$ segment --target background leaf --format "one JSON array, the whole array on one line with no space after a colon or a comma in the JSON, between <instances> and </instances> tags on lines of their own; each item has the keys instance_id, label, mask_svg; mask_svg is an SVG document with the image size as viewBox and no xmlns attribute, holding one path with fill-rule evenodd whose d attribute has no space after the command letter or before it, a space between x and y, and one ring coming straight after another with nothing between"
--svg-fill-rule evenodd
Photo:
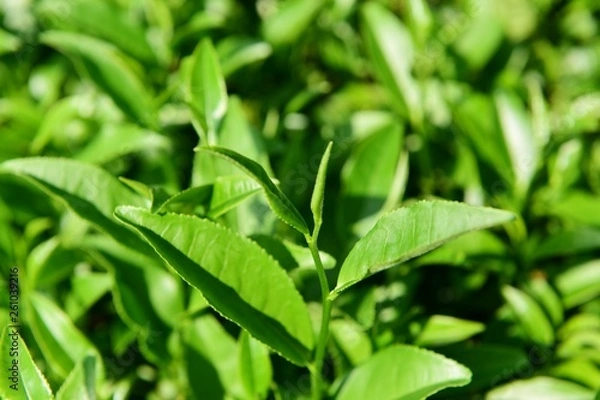
<instances>
[{"instance_id":1,"label":"background leaf","mask_svg":"<svg viewBox=\"0 0 600 400\"><path fill-rule=\"evenodd\" d=\"M4 327L2 331L0 348L2 352L1 359L1 365L5 376L0 385L0 394L3 398L16 400L27 399L36 399L45 400L53 398L51 389L46 379L34 362L28 348L18 332L18 328L11 327L12 324ZM16 369L14 374L11 369ZM17 364L12 360L16 360Z\"/></svg>"},{"instance_id":2,"label":"background leaf","mask_svg":"<svg viewBox=\"0 0 600 400\"><path fill-rule=\"evenodd\" d=\"M81 62L92 80L101 88L109 94L114 101L133 121L148 127L154 127L156 123L156 116L154 112L151 97L143 83L133 71L130 66L133 62L111 45L94 38L81 34L61 31L45 31L41 37L42 42L65 52L77 62Z\"/></svg>"},{"instance_id":3,"label":"background leaf","mask_svg":"<svg viewBox=\"0 0 600 400\"><path fill-rule=\"evenodd\" d=\"M554 332L552 325L537 302L528 295L520 290L510 286L506 286L502 288L502 294L508 304L523 328L527 336L534 342L548 346L552 345L555 339Z\"/></svg>"},{"instance_id":4,"label":"background leaf","mask_svg":"<svg viewBox=\"0 0 600 400\"><path fill-rule=\"evenodd\" d=\"M100 359L98 352L83 333L79 331L65 313L49 299L38 293L30 293L30 323L33 334L45 357L49 362L53 371L61 377L66 377L76 364L90 354ZM100 371L97 379L102 375ZM100 365L99 370L103 370Z\"/></svg>"},{"instance_id":5,"label":"background leaf","mask_svg":"<svg viewBox=\"0 0 600 400\"><path fill-rule=\"evenodd\" d=\"M512 213L493 209L469 206L464 204L440 201L421 201L409 207L399 209L383 216L366 236L357 242L342 265L334 293L338 293L361 280L379 271L386 269L429 251L462 234L478 229L483 229L509 221L513 218Z\"/></svg>"},{"instance_id":6,"label":"background leaf","mask_svg":"<svg viewBox=\"0 0 600 400\"><path fill-rule=\"evenodd\" d=\"M594 399L594 392L581 386L571 382L548 377L537 377L529 379L516 381L499 387L488 393L485 400L519 400L556 399L556 400L569 398L585 400L590 400Z\"/></svg>"},{"instance_id":7,"label":"background leaf","mask_svg":"<svg viewBox=\"0 0 600 400\"><path fill-rule=\"evenodd\" d=\"M408 400L421 399L448 387L461 386L471 382L471 372L465 367L436 353L414 347L403 345L395 345L382 350L351 372L338 395L338 399L363 399L367 396L373 396L379 399L395 399L400 398Z\"/></svg>"},{"instance_id":8,"label":"background leaf","mask_svg":"<svg viewBox=\"0 0 600 400\"><path fill-rule=\"evenodd\" d=\"M362 6L361 13L363 24L363 35L378 77L390 92L399 106L400 111L404 110L413 125L420 126L422 122L423 114L420 91L418 86L411 74L412 63L414 58L414 48L410 32L396 16L379 4L374 2L369 2Z\"/></svg>"},{"instance_id":9,"label":"background leaf","mask_svg":"<svg viewBox=\"0 0 600 400\"><path fill-rule=\"evenodd\" d=\"M187 100L195 118L196 130L201 129L208 139L208 142L204 145L215 145L217 133L227 110L227 92L224 79L222 75L217 54L210 39L203 39L198 45L192 57L189 69L189 76L187 86Z\"/></svg>"},{"instance_id":10,"label":"background leaf","mask_svg":"<svg viewBox=\"0 0 600 400\"><path fill-rule=\"evenodd\" d=\"M216 155L232 163L244 171L262 187L273 211L285 222L303 234L309 233L306 223L301 215L291 202L271 180L264 169L258 163L228 149L216 147L201 147L197 150Z\"/></svg>"}]
</instances>

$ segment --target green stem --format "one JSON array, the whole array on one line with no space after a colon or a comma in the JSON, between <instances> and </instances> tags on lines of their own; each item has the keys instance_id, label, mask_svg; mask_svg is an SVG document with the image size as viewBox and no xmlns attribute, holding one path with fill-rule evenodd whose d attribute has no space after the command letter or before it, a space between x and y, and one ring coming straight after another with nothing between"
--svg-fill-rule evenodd
<instances>
[{"instance_id":1,"label":"green stem","mask_svg":"<svg viewBox=\"0 0 600 400\"><path fill-rule=\"evenodd\" d=\"M318 229L311 237L307 235L306 240L311 252L316 268L321 289L322 299L322 314L320 330L314 361L314 367L311 371L312 400L317 400L321 399L322 389L322 376L321 376L325 354L326 346L329 334L329 323L331 315L331 301L329 298L329 286L325 272L318 249L314 240L318 235Z\"/></svg>"}]
</instances>

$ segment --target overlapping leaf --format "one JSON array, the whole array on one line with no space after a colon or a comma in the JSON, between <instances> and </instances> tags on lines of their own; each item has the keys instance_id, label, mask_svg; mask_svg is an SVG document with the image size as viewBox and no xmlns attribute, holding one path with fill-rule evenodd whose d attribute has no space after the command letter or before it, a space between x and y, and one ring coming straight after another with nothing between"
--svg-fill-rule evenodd
<instances>
[{"instance_id":1,"label":"overlapping leaf","mask_svg":"<svg viewBox=\"0 0 600 400\"><path fill-rule=\"evenodd\" d=\"M214 147L200 147L197 150L218 156L234 164L246 173L258 183L263 189L271 207L276 214L285 222L303 234L309 233L306 223L301 215L291 202L275 184L271 180L264 169L259 164L254 161L226 148Z\"/></svg>"},{"instance_id":2,"label":"overlapping leaf","mask_svg":"<svg viewBox=\"0 0 600 400\"><path fill-rule=\"evenodd\" d=\"M35 364L27 347L20 335L19 328L15 324L11 324L3 328L0 338L0 365L2 369L4 378L0 382L0 396L5 399L24 400L47 400L53 398L51 389L46 379Z\"/></svg>"},{"instance_id":3,"label":"overlapping leaf","mask_svg":"<svg viewBox=\"0 0 600 400\"><path fill-rule=\"evenodd\" d=\"M119 218L137 229L163 258L189 283L201 291L207 300L215 309L247 330L253 335L293 362L302 365L307 362L313 345L313 335L307 309L291 280L280 266L257 245L249 240L211 222L194 217L171 214L160 216L135 207L119 207L116 212Z\"/></svg>"},{"instance_id":4,"label":"overlapping leaf","mask_svg":"<svg viewBox=\"0 0 600 400\"><path fill-rule=\"evenodd\" d=\"M51 196L60 200L72 209L77 214L120 242L141 251L148 248L147 244L134 233L114 220L112 214L118 205L143 205L143 199L127 189L114 177L99 167L68 159L38 157L34 158L14 159L0 164L0 173L9 173L25 177L29 181L42 189Z\"/></svg>"}]
</instances>

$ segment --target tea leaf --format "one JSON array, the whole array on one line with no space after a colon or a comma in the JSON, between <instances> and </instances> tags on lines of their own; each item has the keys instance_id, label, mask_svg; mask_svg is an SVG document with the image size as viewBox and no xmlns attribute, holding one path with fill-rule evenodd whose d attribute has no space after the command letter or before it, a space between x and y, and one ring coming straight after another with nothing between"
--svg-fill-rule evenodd
<instances>
[{"instance_id":1,"label":"tea leaf","mask_svg":"<svg viewBox=\"0 0 600 400\"><path fill-rule=\"evenodd\" d=\"M0 337L0 365L5 377L0 383L0 395L6 399L23 400L34 399L47 400L53 398L51 389L46 379L34 362L28 348L18 332L19 328L14 327L15 323L5 326Z\"/></svg>"},{"instance_id":2,"label":"tea leaf","mask_svg":"<svg viewBox=\"0 0 600 400\"><path fill-rule=\"evenodd\" d=\"M528 295L520 290L510 286L506 286L502 288L502 294L508 304L514 313L517 319L530 339L537 343L548 346L552 345L555 339L553 327L538 303Z\"/></svg>"},{"instance_id":3,"label":"tea leaf","mask_svg":"<svg viewBox=\"0 0 600 400\"><path fill-rule=\"evenodd\" d=\"M68 159L38 157L34 158L13 159L0 164L0 173L9 173L21 176L31 183L40 188L49 195L60 200L80 216L111 236L116 240L132 248L140 251L149 250L148 245L134 233L117 222L112 215L116 206L125 204L142 206L144 202L142 198L125 188L117 179L101 168L88 164Z\"/></svg>"},{"instance_id":4,"label":"tea leaf","mask_svg":"<svg viewBox=\"0 0 600 400\"><path fill-rule=\"evenodd\" d=\"M364 238L359 240L352 248L341 268L337 284L332 294L334 296L354 284L379 271L395 266L429 251L458 236L475 230L487 228L507 222L514 218L513 214L506 211L483 207L477 207L455 202L441 201L421 201L411 206L399 209L383 216Z\"/></svg>"},{"instance_id":5,"label":"tea leaf","mask_svg":"<svg viewBox=\"0 0 600 400\"><path fill-rule=\"evenodd\" d=\"M119 218L137 229L163 258L190 284L200 290L210 305L225 316L249 331L254 336L291 361L300 365L306 364L313 345L313 335L307 309L291 280L274 260L255 243L212 222L194 217L172 214L162 216L134 207L119 207L116 214Z\"/></svg>"},{"instance_id":6,"label":"tea leaf","mask_svg":"<svg viewBox=\"0 0 600 400\"><path fill-rule=\"evenodd\" d=\"M198 45L194 51L188 73L189 73L186 89L187 99L195 119L195 124L196 129L201 128L207 137L208 143L203 143L206 145L212 145L216 144L216 137L223 118L227 110L227 92L224 79L221 71L217 54L210 40L205 38Z\"/></svg>"},{"instance_id":7,"label":"tea leaf","mask_svg":"<svg viewBox=\"0 0 600 400\"><path fill-rule=\"evenodd\" d=\"M60 31L45 31L41 36L41 41L66 53L76 62L80 61L93 81L103 90L110 95L116 104L134 121L151 128L156 126L156 120L150 95L145 86L132 70L130 65L134 63L112 45L102 41L82 34Z\"/></svg>"},{"instance_id":8,"label":"tea leaf","mask_svg":"<svg viewBox=\"0 0 600 400\"><path fill-rule=\"evenodd\" d=\"M354 369L347 378L337 398L341 400L347 400L373 398L384 400L389 399L420 400L445 388L463 386L469 383L471 379L471 372L464 366L433 352L406 345L394 345L376 353L363 364Z\"/></svg>"},{"instance_id":9,"label":"tea leaf","mask_svg":"<svg viewBox=\"0 0 600 400\"><path fill-rule=\"evenodd\" d=\"M215 147L199 147L196 151L202 151L216 155L230 162L240 168L252 178L263 188L268 201L272 209L279 217L282 220L303 234L310 234L306 223L301 215L291 202L271 180L264 169L257 163L235 152L225 148Z\"/></svg>"}]
</instances>

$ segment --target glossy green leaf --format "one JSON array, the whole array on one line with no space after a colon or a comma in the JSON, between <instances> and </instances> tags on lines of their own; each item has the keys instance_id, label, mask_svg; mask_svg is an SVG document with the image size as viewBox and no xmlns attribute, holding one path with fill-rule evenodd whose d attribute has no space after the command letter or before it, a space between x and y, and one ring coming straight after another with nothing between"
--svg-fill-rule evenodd
<instances>
[{"instance_id":1,"label":"glossy green leaf","mask_svg":"<svg viewBox=\"0 0 600 400\"><path fill-rule=\"evenodd\" d=\"M516 96L507 92L499 91L495 93L494 98L500 124L506 146L508 150L515 179L516 191L521 195L527 192L531 181L537 169L539 158L538 150L534 138L530 119L521 103Z\"/></svg>"},{"instance_id":2,"label":"glossy green leaf","mask_svg":"<svg viewBox=\"0 0 600 400\"><path fill-rule=\"evenodd\" d=\"M37 293L30 293L29 298L30 311L28 320L35 339L51 368L58 376L66 378L75 365L86 356L91 354L99 358L99 354L92 344L83 333L79 331L65 313L47 297Z\"/></svg>"},{"instance_id":3,"label":"glossy green leaf","mask_svg":"<svg viewBox=\"0 0 600 400\"><path fill-rule=\"evenodd\" d=\"M322 217L325 188L325 184L328 164L333 143L330 141L322 157L319 167L311 200L311 208L316 232L320 228L323 222L323 215Z\"/></svg>"},{"instance_id":4,"label":"glossy green leaf","mask_svg":"<svg viewBox=\"0 0 600 400\"><path fill-rule=\"evenodd\" d=\"M73 399L90 400L94 400L97 398L95 385L96 375L96 359L91 356L87 356L80 361L70 373L56 394L56 400L69 400Z\"/></svg>"},{"instance_id":5,"label":"glossy green leaf","mask_svg":"<svg viewBox=\"0 0 600 400\"><path fill-rule=\"evenodd\" d=\"M254 39L243 37L232 36L225 38L218 43L217 47L217 51L220 57L223 74L226 77L232 74L247 65L259 62L270 56L272 52L271 46L266 42Z\"/></svg>"},{"instance_id":6,"label":"glossy green leaf","mask_svg":"<svg viewBox=\"0 0 600 400\"><path fill-rule=\"evenodd\" d=\"M557 357L563 359L588 359L597 362L600 360L600 330L581 330L570 335L559 344L556 350Z\"/></svg>"},{"instance_id":7,"label":"glossy green leaf","mask_svg":"<svg viewBox=\"0 0 600 400\"><path fill-rule=\"evenodd\" d=\"M465 340L485 330L485 325L481 323L443 315L433 315L427 321L415 341L415 344L421 346L439 346L453 343Z\"/></svg>"},{"instance_id":8,"label":"glossy green leaf","mask_svg":"<svg viewBox=\"0 0 600 400\"><path fill-rule=\"evenodd\" d=\"M574 334L578 332L592 330L600 331L600 315L589 313L578 313L566 321L561 327L558 333L558 337L563 340Z\"/></svg>"},{"instance_id":9,"label":"glossy green leaf","mask_svg":"<svg viewBox=\"0 0 600 400\"><path fill-rule=\"evenodd\" d=\"M341 219L348 224L359 223L377 215L383 208L396 180L396 173L402 148L403 134L401 127L395 123L375 132L363 142L356 146L342 169L342 199L339 209ZM393 208L399 199L392 199ZM352 231L358 234L356 226L352 226ZM375 224L373 220L369 229Z\"/></svg>"},{"instance_id":10,"label":"glossy green leaf","mask_svg":"<svg viewBox=\"0 0 600 400\"><path fill-rule=\"evenodd\" d=\"M118 205L143 205L143 199L127 189L114 177L101 168L88 164L68 159L33 157L35 158L13 159L0 164L0 174L9 173L22 176L51 196L58 199L69 207L77 214L120 242L140 251L149 250L147 244L134 233L120 224L113 218L112 214Z\"/></svg>"},{"instance_id":11,"label":"glossy green leaf","mask_svg":"<svg viewBox=\"0 0 600 400\"><path fill-rule=\"evenodd\" d=\"M550 321L538 303L526 293L520 290L510 286L504 286L502 289L502 294L520 324L528 337L533 342L548 346L553 345L555 338L554 330Z\"/></svg>"},{"instance_id":12,"label":"glossy green leaf","mask_svg":"<svg viewBox=\"0 0 600 400\"><path fill-rule=\"evenodd\" d=\"M48 240L41 243L31 250L27 259L26 266L28 273L28 280L32 287L47 288L57 284L66 278L71 274L77 263L79 263L83 254L78 250L65 248L57 237L53 237Z\"/></svg>"},{"instance_id":13,"label":"glossy green leaf","mask_svg":"<svg viewBox=\"0 0 600 400\"><path fill-rule=\"evenodd\" d=\"M239 97L231 96L229 103L229 107L221 128L219 139L219 146L227 148L255 161L263 167L271 177L269 157L262 133L258 131L249 123L247 114L244 109L244 105ZM267 198L260 196L254 196L243 203L239 204L237 208L225 216L226 223L233 229L245 235L260 234L268 234L272 232L277 221L277 217L270 211ZM234 175L247 176L244 172L229 162L218 158L214 160L216 172L219 176ZM204 157L214 158L206 154L198 154Z\"/></svg>"},{"instance_id":14,"label":"glossy green leaf","mask_svg":"<svg viewBox=\"0 0 600 400\"><path fill-rule=\"evenodd\" d=\"M180 212L187 211L187 213L192 213L195 208L202 205L208 205L209 201L211 198L213 190L213 184L208 184L206 185L198 186L189 188L174 195L165 200L156 210L157 213L168 211L172 211L176 210Z\"/></svg>"},{"instance_id":15,"label":"glossy green leaf","mask_svg":"<svg viewBox=\"0 0 600 400\"><path fill-rule=\"evenodd\" d=\"M236 398L243 398L244 390L240 376L238 355L239 351L239 346L213 315L206 314L198 317L184 326L183 331L185 358L187 366L186 371L191 392L196 399L211 398L223 398L224 392Z\"/></svg>"},{"instance_id":16,"label":"glossy green leaf","mask_svg":"<svg viewBox=\"0 0 600 400\"><path fill-rule=\"evenodd\" d=\"M117 8L107 2L92 2L81 0L70 1L66 10L57 3L52 1L44 1L37 7L42 17L47 18L52 22L55 28L82 32L111 43L119 47L122 51L135 57L142 61L156 63L156 58L152 49L141 26L135 24Z\"/></svg>"},{"instance_id":17,"label":"glossy green leaf","mask_svg":"<svg viewBox=\"0 0 600 400\"><path fill-rule=\"evenodd\" d=\"M199 147L196 151L201 151L218 156L230 162L238 167L252 178L263 188L269 204L274 212L285 222L303 234L309 234L309 230L302 216L287 197L283 193L271 180L264 169L256 162L226 148L214 147Z\"/></svg>"},{"instance_id":18,"label":"glossy green leaf","mask_svg":"<svg viewBox=\"0 0 600 400\"><path fill-rule=\"evenodd\" d=\"M304 32L308 29L322 7L326 2L323 0L289 0L284 3L278 11L263 21L261 29L263 35L268 42L275 46L289 45L297 41Z\"/></svg>"},{"instance_id":19,"label":"glossy green leaf","mask_svg":"<svg viewBox=\"0 0 600 400\"><path fill-rule=\"evenodd\" d=\"M471 392L471 390L476 390L489 389L508 378L515 376L521 371L528 370L532 367L531 362L545 361L549 355L547 353L531 350L528 355L524 350L519 347L515 347L489 343L484 343L474 346L466 344L459 344L447 347L443 347L438 350L444 355L468 367L473 373L472 381L469 385L459 388L448 389L448 394Z\"/></svg>"},{"instance_id":20,"label":"glossy green leaf","mask_svg":"<svg viewBox=\"0 0 600 400\"><path fill-rule=\"evenodd\" d=\"M356 243L348 255L341 268L334 294L341 292L348 287L377 272L394 266L427 252L460 235L474 230L487 228L513 220L513 214L500 210L482 207L476 207L456 202L438 201L421 201L411 206L399 209L383 216L369 233Z\"/></svg>"},{"instance_id":21,"label":"glossy green leaf","mask_svg":"<svg viewBox=\"0 0 600 400\"><path fill-rule=\"evenodd\" d=\"M494 170L508 185L512 185L515 179L509 153L502 135L497 113L491 100L483 95L474 94L465 96L459 103L454 106L453 111L454 120L458 129L460 130L475 150L481 160L491 166Z\"/></svg>"},{"instance_id":22,"label":"glossy green leaf","mask_svg":"<svg viewBox=\"0 0 600 400\"><path fill-rule=\"evenodd\" d=\"M64 126L68 123L78 118L80 110L78 106L85 100L85 95L76 95L63 98L52 104L44 115L36 134L29 144L29 149L33 155L38 155L52 140L55 136L64 131Z\"/></svg>"},{"instance_id":23,"label":"glossy green leaf","mask_svg":"<svg viewBox=\"0 0 600 400\"><path fill-rule=\"evenodd\" d=\"M147 199L149 207L152 212L157 212L161 208L163 204L171 198L167 192L160 187L152 187L140 182L122 177L117 178L123 183L141 196Z\"/></svg>"},{"instance_id":24,"label":"glossy green leaf","mask_svg":"<svg viewBox=\"0 0 600 400\"><path fill-rule=\"evenodd\" d=\"M169 149L169 141L164 137L158 134L133 124L109 124L107 123L102 125L101 129L94 137L81 151L76 154L74 158L81 161L98 164L104 164L115 159L131 153L138 153L144 151L164 151Z\"/></svg>"},{"instance_id":25,"label":"glossy green leaf","mask_svg":"<svg viewBox=\"0 0 600 400\"><path fill-rule=\"evenodd\" d=\"M410 0L407 2L408 10L408 15L409 23L412 33L419 45L423 46L429 37L434 24L432 13L427 1L423 0Z\"/></svg>"},{"instance_id":26,"label":"glossy green leaf","mask_svg":"<svg viewBox=\"0 0 600 400\"><path fill-rule=\"evenodd\" d=\"M269 157L266 148L265 140L261 132L258 131L250 124L241 98L237 96L231 96L229 100L227 112L222 125L219 138L219 146L232 150L258 163L268 172L270 172ZM220 175L244 174L239 169L227 162L222 160L218 160L217 169Z\"/></svg>"},{"instance_id":27,"label":"glossy green leaf","mask_svg":"<svg viewBox=\"0 0 600 400\"><path fill-rule=\"evenodd\" d=\"M40 371L33 360L29 351L19 332L19 328L14 326L14 323L4 327L0 339L0 363L3 373L3 378L0 382L0 396L5 399L22 400L47 400L53 398L51 389L46 379Z\"/></svg>"},{"instance_id":28,"label":"glossy green leaf","mask_svg":"<svg viewBox=\"0 0 600 400\"><path fill-rule=\"evenodd\" d=\"M245 177L235 176L228 176L224 177L217 177L215 181L211 200L209 210L207 215L211 218L217 218L234 208L248 198L253 195L259 192L262 188L253 180Z\"/></svg>"},{"instance_id":29,"label":"glossy green leaf","mask_svg":"<svg viewBox=\"0 0 600 400\"><path fill-rule=\"evenodd\" d=\"M148 92L146 87L130 67L134 63L112 45L102 41L82 34L59 31L45 31L41 36L41 41L66 53L76 62L81 62L92 80L111 97L114 101L132 120L148 127L152 127L156 125L151 96Z\"/></svg>"},{"instance_id":30,"label":"glossy green leaf","mask_svg":"<svg viewBox=\"0 0 600 400\"><path fill-rule=\"evenodd\" d=\"M593 260L588 262L571 267L557 276L555 279L555 284L562 298L565 308L569 309L582 304L600 295L600 260Z\"/></svg>"},{"instance_id":31,"label":"glossy green leaf","mask_svg":"<svg viewBox=\"0 0 600 400\"><path fill-rule=\"evenodd\" d=\"M550 318L551 321L555 327L561 325L563 321L564 313L562 301L556 291L553 289L545 278L536 276L532 278L528 283L527 281L525 288L531 296L533 296L542 306Z\"/></svg>"},{"instance_id":32,"label":"glossy green leaf","mask_svg":"<svg viewBox=\"0 0 600 400\"><path fill-rule=\"evenodd\" d=\"M600 227L600 214L599 210L600 196L582 191L570 191L562 198L551 206L550 212L567 220L572 220L584 224Z\"/></svg>"},{"instance_id":33,"label":"glossy green leaf","mask_svg":"<svg viewBox=\"0 0 600 400\"><path fill-rule=\"evenodd\" d=\"M560 231L556 234L550 236L536 247L534 251L534 257L537 259L544 259L564 256L575 255L594 250L600 248L600 229L591 227L582 226L569 230Z\"/></svg>"},{"instance_id":34,"label":"glossy green leaf","mask_svg":"<svg viewBox=\"0 0 600 400\"><path fill-rule=\"evenodd\" d=\"M21 40L18 37L11 34L4 29L0 29L0 55L17 51L21 44Z\"/></svg>"},{"instance_id":35,"label":"glossy green leaf","mask_svg":"<svg viewBox=\"0 0 600 400\"><path fill-rule=\"evenodd\" d=\"M64 309L72 320L77 320L82 316L87 313L92 306L103 296L110 291L113 281L109 274L103 273L90 272L90 273L76 275L71 280L71 292L66 296Z\"/></svg>"},{"instance_id":36,"label":"glossy green leaf","mask_svg":"<svg viewBox=\"0 0 600 400\"><path fill-rule=\"evenodd\" d=\"M562 378L580 383L596 390L600 390L600 369L592 362L588 360L576 359L572 359L555 366L551 370L552 375L558 378Z\"/></svg>"},{"instance_id":37,"label":"glossy green leaf","mask_svg":"<svg viewBox=\"0 0 600 400\"><path fill-rule=\"evenodd\" d=\"M112 290L115 307L118 314L131 329L136 332L144 353L149 358L158 363L168 360L169 356L166 339L171 331L171 327L177 325L184 310L184 295L181 281L173 274L166 270L161 263L150 257L154 253L142 254L124 247L103 237L93 237L84 241L85 248L90 250L93 258L111 273L113 284Z\"/></svg>"},{"instance_id":38,"label":"glossy green leaf","mask_svg":"<svg viewBox=\"0 0 600 400\"><path fill-rule=\"evenodd\" d=\"M223 118L227 110L227 92L225 83L219 63L218 57L210 39L203 39L198 45L193 53L189 73L186 89L187 100L195 118L195 125L196 129L202 129L207 138L208 142L203 144L216 145L216 137Z\"/></svg>"},{"instance_id":39,"label":"glossy green leaf","mask_svg":"<svg viewBox=\"0 0 600 400\"><path fill-rule=\"evenodd\" d=\"M330 322L331 335L333 339L342 352L353 366L359 365L367 361L372 354L372 345L369 337L362 327L357 323L349 319L336 319Z\"/></svg>"},{"instance_id":40,"label":"glossy green leaf","mask_svg":"<svg viewBox=\"0 0 600 400\"><path fill-rule=\"evenodd\" d=\"M116 212L120 219L136 228L165 260L189 283L201 291L211 306L250 332L253 336L262 341L291 361L301 365L306 363L313 345L313 334L305 304L289 278L277 263L253 242L209 221L187 216L170 214L160 216L134 207L119 207ZM266 292L262 287L270 287Z\"/></svg>"},{"instance_id":41,"label":"glossy green leaf","mask_svg":"<svg viewBox=\"0 0 600 400\"><path fill-rule=\"evenodd\" d=\"M571 382L554 378L543 376L533 378L515 381L498 387L491 391L486 396L486 400L563 400L567 399L588 400L593 400L595 393L591 390Z\"/></svg>"},{"instance_id":42,"label":"glossy green leaf","mask_svg":"<svg viewBox=\"0 0 600 400\"><path fill-rule=\"evenodd\" d=\"M238 342L239 352L239 366L241 379L248 398L266 398L272 378L273 373L268 348L258 341L250 336L246 331L242 331Z\"/></svg>"},{"instance_id":43,"label":"glossy green leaf","mask_svg":"<svg viewBox=\"0 0 600 400\"><path fill-rule=\"evenodd\" d=\"M352 371L343 385L337 399L345 400L373 398L384 400L388 399L419 400L446 388L467 385L471 379L471 372L464 366L433 352L406 345L393 345L375 354L363 364Z\"/></svg>"},{"instance_id":44,"label":"glossy green leaf","mask_svg":"<svg viewBox=\"0 0 600 400\"><path fill-rule=\"evenodd\" d=\"M419 265L430 265L441 264L459 266L463 266L469 268L476 266L492 269L500 263L494 263L494 260L506 258L507 246L495 235L488 231L473 231L445 244L439 248L428 253L420 257L415 262ZM481 266L481 260L485 260L485 264Z\"/></svg>"},{"instance_id":45,"label":"glossy green leaf","mask_svg":"<svg viewBox=\"0 0 600 400\"><path fill-rule=\"evenodd\" d=\"M549 175L548 179L550 186L558 192L568 190L570 186L577 182L582 173L582 160L584 156L584 144L581 138L575 138L561 144L557 151L553 155L554 157L550 158L548 164Z\"/></svg>"},{"instance_id":46,"label":"glossy green leaf","mask_svg":"<svg viewBox=\"0 0 600 400\"><path fill-rule=\"evenodd\" d=\"M400 110L405 110L412 124L418 126L422 125L423 111L421 101L421 94L418 86L411 74L412 65L415 53L410 33L398 17L379 3L369 2L362 6L361 12L362 20L362 34L372 62L378 77L390 92L399 105Z\"/></svg>"},{"instance_id":47,"label":"glossy green leaf","mask_svg":"<svg viewBox=\"0 0 600 400\"><path fill-rule=\"evenodd\" d=\"M458 30L461 34L453 44L456 53L473 69L478 70L484 67L496 53L502 43L503 37L503 29L502 25L496 16L490 13L484 13L477 11L470 19L467 26ZM482 7L482 5L478 4L472 7ZM462 23L456 20L455 24L460 24Z\"/></svg>"}]
</instances>

